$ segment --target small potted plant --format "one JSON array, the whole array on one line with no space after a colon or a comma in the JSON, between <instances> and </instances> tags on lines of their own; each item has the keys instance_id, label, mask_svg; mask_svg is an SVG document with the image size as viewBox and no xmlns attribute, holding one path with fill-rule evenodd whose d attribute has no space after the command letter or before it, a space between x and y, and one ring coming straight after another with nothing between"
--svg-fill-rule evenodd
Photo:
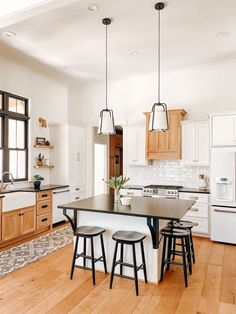
<instances>
[{"instance_id":1,"label":"small potted plant","mask_svg":"<svg viewBox=\"0 0 236 314\"><path fill-rule=\"evenodd\" d=\"M33 180L34 185L34 189L40 189L41 181L45 179L39 175L34 175Z\"/></svg>"},{"instance_id":2,"label":"small potted plant","mask_svg":"<svg viewBox=\"0 0 236 314\"><path fill-rule=\"evenodd\" d=\"M114 201L116 202L120 202L120 190L129 180L129 178L120 176L117 177L115 176L113 177L112 177L107 181L104 180L110 188L114 189Z\"/></svg>"},{"instance_id":3,"label":"small potted plant","mask_svg":"<svg viewBox=\"0 0 236 314\"><path fill-rule=\"evenodd\" d=\"M44 156L44 154L43 156L40 152L39 155L37 157L37 165L39 166L43 166Z\"/></svg>"}]
</instances>

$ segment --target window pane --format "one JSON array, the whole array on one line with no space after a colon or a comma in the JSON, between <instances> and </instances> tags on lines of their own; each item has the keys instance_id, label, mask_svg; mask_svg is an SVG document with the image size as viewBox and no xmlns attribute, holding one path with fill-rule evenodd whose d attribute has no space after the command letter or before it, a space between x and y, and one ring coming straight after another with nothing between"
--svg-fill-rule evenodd
<instances>
[{"instance_id":1,"label":"window pane","mask_svg":"<svg viewBox=\"0 0 236 314\"><path fill-rule=\"evenodd\" d=\"M9 148L16 148L16 139L17 121L12 119L9 119L9 137L8 142Z\"/></svg>"},{"instance_id":2,"label":"window pane","mask_svg":"<svg viewBox=\"0 0 236 314\"><path fill-rule=\"evenodd\" d=\"M15 180L16 178L17 180L17 151L10 151L9 154L10 155L9 158L10 159L9 162L9 170L12 174Z\"/></svg>"},{"instance_id":3,"label":"window pane","mask_svg":"<svg viewBox=\"0 0 236 314\"><path fill-rule=\"evenodd\" d=\"M0 147L2 147L2 117L0 117Z\"/></svg>"},{"instance_id":4,"label":"window pane","mask_svg":"<svg viewBox=\"0 0 236 314\"><path fill-rule=\"evenodd\" d=\"M23 114L25 114L25 101L21 100L18 99L17 102L17 112Z\"/></svg>"},{"instance_id":5,"label":"window pane","mask_svg":"<svg viewBox=\"0 0 236 314\"><path fill-rule=\"evenodd\" d=\"M25 137L24 139L25 131L25 123L22 121L17 121L17 148L25 148Z\"/></svg>"},{"instance_id":6,"label":"window pane","mask_svg":"<svg viewBox=\"0 0 236 314\"><path fill-rule=\"evenodd\" d=\"M26 177L26 152L24 151L18 151L18 179L21 179Z\"/></svg>"},{"instance_id":7,"label":"window pane","mask_svg":"<svg viewBox=\"0 0 236 314\"><path fill-rule=\"evenodd\" d=\"M9 111L17 112L17 99L12 97L9 97Z\"/></svg>"},{"instance_id":8,"label":"window pane","mask_svg":"<svg viewBox=\"0 0 236 314\"><path fill-rule=\"evenodd\" d=\"M3 105L3 96L4 95L0 94L0 109L2 109Z\"/></svg>"}]
</instances>

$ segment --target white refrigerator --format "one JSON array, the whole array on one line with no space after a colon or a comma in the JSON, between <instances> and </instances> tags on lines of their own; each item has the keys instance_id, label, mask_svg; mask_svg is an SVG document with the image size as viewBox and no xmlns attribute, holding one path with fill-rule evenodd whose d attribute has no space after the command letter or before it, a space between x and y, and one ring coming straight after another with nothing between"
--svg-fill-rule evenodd
<instances>
[{"instance_id":1,"label":"white refrigerator","mask_svg":"<svg viewBox=\"0 0 236 314\"><path fill-rule=\"evenodd\" d=\"M211 152L211 239L215 241L236 244L236 148L213 148Z\"/></svg>"}]
</instances>

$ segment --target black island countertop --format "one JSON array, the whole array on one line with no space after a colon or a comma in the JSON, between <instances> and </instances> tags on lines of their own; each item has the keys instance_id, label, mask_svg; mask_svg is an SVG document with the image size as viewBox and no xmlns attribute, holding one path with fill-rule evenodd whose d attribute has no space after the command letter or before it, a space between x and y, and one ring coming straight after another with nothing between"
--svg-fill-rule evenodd
<instances>
[{"instance_id":1,"label":"black island countertop","mask_svg":"<svg viewBox=\"0 0 236 314\"><path fill-rule=\"evenodd\" d=\"M58 208L67 209L73 209L81 211L96 212L111 214L124 215L142 217L153 217L161 219L172 220L177 220L182 219L189 209L194 205L195 201L184 200L174 199L166 199L146 197L137 197L139 196L132 197L131 204L130 206L123 206L120 204L114 203L114 198L110 195L105 194L97 196L88 198L72 202L58 206Z\"/></svg>"},{"instance_id":2,"label":"black island countertop","mask_svg":"<svg viewBox=\"0 0 236 314\"><path fill-rule=\"evenodd\" d=\"M150 230L154 249L159 248L159 219L165 220L178 221L184 217L187 212L195 203L195 201L174 199L167 199L143 197L132 197L131 204L130 206L123 206L118 203L114 203L114 197L110 195L104 194L97 196L88 198L72 202L58 206L58 209L63 209L63 213L68 219L74 231L76 230L78 221L76 212L81 211L96 213L132 216L146 218L147 220L147 224ZM74 216L72 221L71 217L67 214L67 210L74 210Z\"/></svg>"}]
</instances>

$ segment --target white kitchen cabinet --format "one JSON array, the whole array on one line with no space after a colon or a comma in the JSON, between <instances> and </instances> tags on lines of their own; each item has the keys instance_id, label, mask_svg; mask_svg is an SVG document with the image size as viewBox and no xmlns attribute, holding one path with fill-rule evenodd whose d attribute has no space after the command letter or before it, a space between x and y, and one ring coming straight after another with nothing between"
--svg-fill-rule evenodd
<instances>
[{"instance_id":1,"label":"white kitchen cabinet","mask_svg":"<svg viewBox=\"0 0 236 314\"><path fill-rule=\"evenodd\" d=\"M209 166L209 151L210 147L209 134L209 126L208 121L190 122L186 121L182 123L182 160L185 165L198 166Z\"/></svg>"},{"instance_id":2,"label":"white kitchen cabinet","mask_svg":"<svg viewBox=\"0 0 236 314\"><path fill-rule=\"evenodd\" d=\"M145 144L146 136L145 127L139 127L135 128L125 128L123 133L124 149L124 163L134 165L145 165L146 163L145 148Z\"/></svg>"},{"instance_id":3,"label":"white kitchen cabinet","mask_svg":"<svg viewBox=\"0 0 236 314\"><path fill-rule=\"evenodd\" d=\"M179 195L179 199L188 200L193 200L197 202L189 209L189 210L186 214L183 220L188 220L197 223L198 225L193 227L193 232L196 233L206 235L204 234L209 234L209 200L210 202L209 194L202 193L180 192Z\"/></svg>"},{"instance_id":4,"label":"white kitchen cabinet","mask_svg":"<svg viewBox=\"0 0 236 314\"><path fill-rule=\"evenodd\" d=\"M63 125L57 124L59 125L50 125L50 142L54 145L54 149L50 150L50 161L54 164L54 168L50 172L50 183L55 184L70 184L71 193L81 191L85 191L85 171L86 167L85 162L85 129L78 126Z\"/></svg>"},{"instance_id":5,"label":"white kitchen cabinet","mask_svg":"<svg viewBox=\"0 0 236 314\"><path fill-rule=\"evenodd\" d=\"M225 115L212 115L211 118L211 126L212 142L212 146L214 147L229 146L236 146L236 114L229 114Z\"/></svg>"}]
</instances>

